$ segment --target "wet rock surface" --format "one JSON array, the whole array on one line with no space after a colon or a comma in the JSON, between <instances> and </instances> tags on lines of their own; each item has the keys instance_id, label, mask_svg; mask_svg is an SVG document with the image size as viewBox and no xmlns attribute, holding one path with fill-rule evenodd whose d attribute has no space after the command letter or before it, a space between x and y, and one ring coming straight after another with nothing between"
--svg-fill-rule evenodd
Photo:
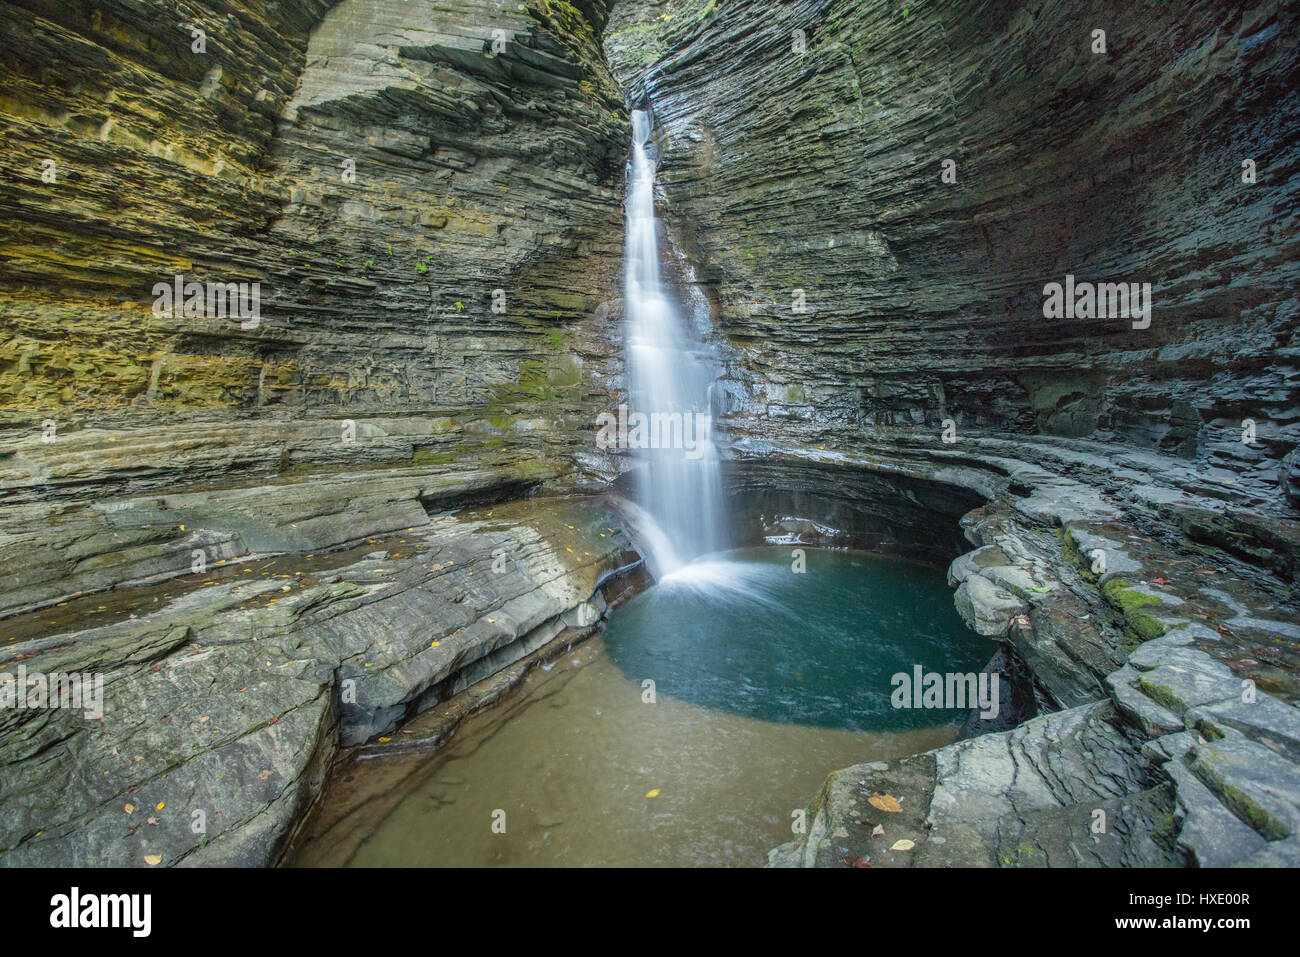
<instances>
[{"instance_id":1,"label":"wet rock surface","mask_svg":"<svg viewBox=\"0 0 1300 957\"><path fill-rule=\"evenodd\" d=\"M947 419L958 428L1102 438L1131 451L1151 450L1197 462L1206 481L1247 485L1262 503L1284 500L1278 466L1300 439L1296 405L1296 262L1285 237L1295 206L1297 55L1281 38L1298 26L1293 5L1197 2L1135 11L1119 2L976 6L951 0L914 6L860 0L794 1L625 0L615 6L604 41L619 81L652 104L657 126L662 213L693 264L730 351L725 411L731 433L814 446L830 431L909 425L937 437ZM1082 281L1151 282L1153 307L1148 328L1117 318L1045 318L1044 286L1070 275ZM1092 52L1095 28L1106 31L1107 53ZM1242 182L1243 160L1255 159L1256 182Z\"/></svg>"},{"instance_id":2,"label":"wet rock surface","mask_svg":"<svg viewBox=\"0 0 1300 957\"><path fill-rule=\"evenodd\" d=\"M1160 483L1150 480L1137 502L1125 502L1059 473L999 457L1003 478L994 479L966 461L967 482L1001 481L1005 490L961 519L969 540L980 547L953 560L949 573L958 608L974 629L1000 641L1030 668L1034 691L1052 711L1006 731L969 722L976 737L886 766L864 765L833 773L810 809L808 833L771 852L773 866L947 866L1296 866L1295 816L1300 806L1297 675L1300 631L1294 590L1267 571L1171 535L1167 544L1149 535L1143 503L1162 496ZM869 802L874 793L903 799L903 811L883 813ZM896 840L911 840L915 849L889 851ZM950 482L961 473L943 470Z\"/></svg>"},{"instance_id":3,"label":"wet rock surface","mask_svg":"<svg viewBox=\"0 0 1300 957\"><path fill-rule=\"evenodd\" d=\"M0 861L9 866L65 864L143 866L147 863L264 865L275 861L296 821L312 800L338 747L366 742L393 730L399 723L527 655L575 625L591 626L605 613L602 585L639 561L612 512L594 503L537 500L440 517L398 538L373 541L377 551L338 570L302 577L289 574L217 582L158 605L148 614L86 630L49 635L0 648L0 670L16 681L20 665L30 673L98 673L104 677L102 717L67 709L4 709L0 739ZM198 811L207 827L201 834L191 829Z\"/></svg>"}]
</instances>

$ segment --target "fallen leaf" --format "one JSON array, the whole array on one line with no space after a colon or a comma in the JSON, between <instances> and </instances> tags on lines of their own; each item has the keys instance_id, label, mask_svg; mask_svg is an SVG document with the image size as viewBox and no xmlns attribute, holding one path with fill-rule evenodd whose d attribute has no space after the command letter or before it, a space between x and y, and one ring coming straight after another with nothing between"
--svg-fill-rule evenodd
<instances>
[{"instance_id":1,"label":"fallen leaf","mask_svg":"<svg viewBox=\"0 0 1300 957\"><path fill-rule=\"evenodd\" d=\"M136 809L134 805L128 802L124 807L124 811L129 815L134 813Z\"/></svg>"},{"instance_id":2,"label":"fallen leaf","mask_svg":"<svg viewBox=\"0 0 1300 957\"><path fill-rule=\"evenodd\" d=\"M165 808L165 803L163 802L159 802L156 806L156 810L161 810Z\"/></svg>"},{"instance_id":3,"label":"fallen leaf","mask_svg":"<svg viewBox=\"0 0 1300 957\"><path fill-rule=\"evenodd\" d=\"M897 799L888 794L874 793L868 799L870 804L880 810L892 813L902 812L901 806Z\"/></svg>"},{"instance_id":4,"label":"fallen leaf","mask_svg":"<svg viewBox=\"0 0 1300 957\"><path fill-rule=\"evenodd\" d=\"M915 847L915 843L908 839L900 839L893 844L890 848L891 851L904 851L913 849Z\"/></svg>"},{"instance_id":5,"label":"fallen leaf","mask_svg":"<svg viewBox=\"0 0 1300 957\"><path fill-rule=\"evenodd\" d=\"M145 855L144 858L145 862L150 866L155 866L161 863L162 859L162 855Z\"/></svg>"},{"instance_id":6,"label":"fallen leaf","mask_svg":"<svg viewBox=\"0 0 1300 957\"><path fill-rule=\"evenodd\" d=\"M660 789L653 789L644 796L647 798L654 798L660 795Z\"/></svg>"},{"instance_id":7,"label":"fallen leaf","mask_svg":"<svg viewBox=\"0 0 1300 957\"><path fill-rule=\"evenodd\" d=\"M883 836L884 832L883 825L877 824L872 831L872 836Z\"/></svg>"}]
</instances>

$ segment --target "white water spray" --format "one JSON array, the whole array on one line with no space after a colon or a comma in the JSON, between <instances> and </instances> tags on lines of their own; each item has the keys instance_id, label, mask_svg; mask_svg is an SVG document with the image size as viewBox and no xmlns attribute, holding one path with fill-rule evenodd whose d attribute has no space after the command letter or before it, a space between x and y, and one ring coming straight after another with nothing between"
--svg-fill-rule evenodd
<instances>
[{"instance_id":1,"label":"white water spray","mask_svg":"<svg viewBox=\"0 0 1300 957\"><path fill-rule=\"evenodd\" d=\"M711 414L710 393L719 362L708 345L691 337L688 329L662 288L654 202L654 165L647 152L651 126L647 112L636 109L632 114L634 132L626 213L625 300L630 409L644 414L652 432L667 435L675 422L693 422ZM660 579L680 573L690 560L725 547L725 531L718 455L710 429L701 444L687 452L683 442L659 441L639 451L643 466L637 470L636 497L642 509L634 517L653 573Z\"/></svg>"}]
</instances>

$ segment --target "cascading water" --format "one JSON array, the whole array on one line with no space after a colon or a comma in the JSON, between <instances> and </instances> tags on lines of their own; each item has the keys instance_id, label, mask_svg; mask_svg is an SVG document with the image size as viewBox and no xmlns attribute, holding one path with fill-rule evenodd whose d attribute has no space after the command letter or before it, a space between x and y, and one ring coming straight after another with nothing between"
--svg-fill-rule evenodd
<instances>
[{"instance_id":1,"label":"cascading water","mask_svg":"<svg viewBox=\"0 0 1300 957\"><path fill-rule=\"evenodd\" d=\"M680 571L694 558L726 547L718 452L713 442L710 395L719 366L709 345L694 338L662 287L654 201L654 164L647 149L652 123L646 110L632 112L634 134L626 209L625 311L627 320L630 446L643 460L637 474L636 491L640 512L635 518L652 570L661 580ZM635 439L638 413L644 416L644 433Z\"/></svg>"},{"instance_id":2,"label":"cascading water","mask_svg":"<svg viewBox=\"0 0 1300 957\"><path fill-rule=\"evenodd\" d=\"M764 862L771 844L789 837L787 808L802 806L832 767L926 752L952 742L967 710L918 708L898 708L891 693L897 674L973 672L988 658L987 641L963 627L943 574L844 551L812 552L813 574L798 575L786 549L725 550L719 459L708 426L697 432L696 415L710 415L709 393L720 365L704 341L701 318L677 307L660 280L647 114L637 111L627 207L626 317L629 402L614 419L620 447L638 452L637 506L618 496L656 583L621 607L604 633L529 674L509 710L478 714L431 763L414 750L376 762L368 778L346 772L330 785L336 798L307 823L289 860L296 865L621 865L714 866ZM514 807L509 842L478 824L501 807ZM652 430L653 415L680 441L639 443L629 432ZM664 691L648 722L642 696L646 674ZM662 790L654 828L646 828L646 803ZM610 449L610 412L604 412L597 442Z\"/></svg>"}]
</instances>

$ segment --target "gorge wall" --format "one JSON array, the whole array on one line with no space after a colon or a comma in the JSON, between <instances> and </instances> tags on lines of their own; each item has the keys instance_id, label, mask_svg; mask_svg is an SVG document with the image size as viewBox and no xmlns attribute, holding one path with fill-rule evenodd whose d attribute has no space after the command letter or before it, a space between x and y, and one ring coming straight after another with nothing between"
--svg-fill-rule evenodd
<instances>
[{"instance_id":1,"label":"gorge wall","mask_svg":"<svg viewBox=\"0 0 1300 957\"><path fill-rule=\"evenodd\" d=\"M937 433L944 418L968 429L1108 440L1186 458L1216 480L1247 486L1263 508L1280 502L1279 462L1298 442L1295 244L1297 58L1282 38L1297 26L1294 3L877 2L870 0L786 3L631 0L616 6L605 47L619 79L652 102L661 137L664 212L691 258L734 355L729 393L732 431L809 442L844 431L899 426ZM1043 286L1069 274L1082 281L1150 282L1154 301L1149 329L1106 318L1044 319ZM1256 422L1255 444L1240 441L1243 419ZM792 309L793 290L804 291L806 311ZM1105 53L1094 52L1094 30L1104 30ZM1253 183L1241 181L1248 158L1257 172Z\"/></svg>"},{"instance_id":2,"label":"gorge wall","mask_svg":"<svg viewBox=\"0 0 1300 957\"><path fill-rule=\"evenodd\" d=\"M4 235L0 269L0 424L5 434L0 499L8 506L0 565L12 584L1 606L16 611L126 581L187 571L190 546L219 548L222 557L286 547L306 551L412 525L430 502L514 495L548 479L567 485L596 409L608 406L617 367L623 164L630 132L623 103L597 44L604 6L410 3L405 0L346 0L338 4L18 3L4 6ZM184 281L260 284L260 313L254 320L156 311L154 286ZM183 531L153 506L103 508L115 496L233 486L260 488ZM284 486L320 474L304 507L303 489Z\"/></svg>"},{"instance_id":3,"label":"gorge wall","mask_svg":"<svg viewBox=\"0 0 1300 957\"><path fill-rule=\"evenodd\" d=\"M596 409L609 406L618 370L623 167L631 125L599 47L604 3L377 0L294 3L35 0L1 5L0 194L0 667L9 693L18 672L104 674L104 714L6 707L0 719L0 860L7 864L273 863L337 748L390 731L405 717L557 642L589 633L604 612L604 582L638 560L606 510L545 503L494 518L448 519L448 509L588 485L607 465L580 471ZM155 285L183 281L260 284L257 316L157 310ZM202 835L185 822L197 810L211 823Z\"/></svg>"},{"instance_id":4,"label":"gorge wall","mask_svg":"<svg viewBox=\"0 0 1300 957\"><path fill-rule=\"evenodd\" d=\"M621 191L628 130L622 98L596 45L604 7L345 0L336 4L20 3L4 7L4 252L0 283L6 326L0 353L0 412L12 435L53 417L64 435L82 428L154 426L194 420L289 423L305 418L422 415L443 421L414 448L445 460L517 445L543 458L570 447L611 355L596 307L614 296L621 253ZM154 313L154 285L178 274L197 282L261 282L259 322ZM348 459L349 450L267 449L275 429L251 436L238 470L271 474L301 462ZM410 455L409 443L385 451L394 462Z\"/></svg>"}]
</instances>

